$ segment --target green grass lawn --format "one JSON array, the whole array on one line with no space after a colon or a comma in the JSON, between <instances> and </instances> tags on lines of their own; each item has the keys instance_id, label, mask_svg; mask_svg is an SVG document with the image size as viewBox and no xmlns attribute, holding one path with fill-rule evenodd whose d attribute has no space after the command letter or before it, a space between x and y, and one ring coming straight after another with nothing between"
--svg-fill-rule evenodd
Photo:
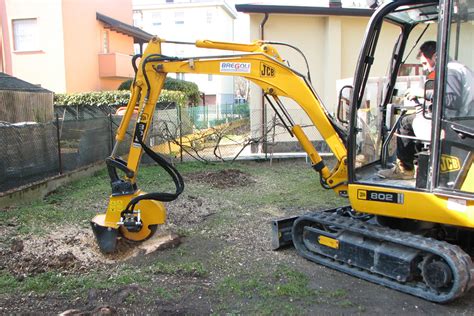
<instances>
[{"instance_id":1,"label":"green grass lawn","mask_svg":"<svg viewBox=\"0 0 474 316\"><path fill-rule=\"evenodd\" d=\"M209 215L199 222L185 227L174 227L175 231L184 236L184 241L179 247L129 261L91 268L83 273L61 273L53 270L20 278L9 273L7 269L0 270L0 289L0 295L7 295L13 289L23 295L34 293L39 301L52 296L64 298L65 310L71 297L79 297L83 305L91 290L106 294L126 286L137 285L145 289L138 300L147 302L150 312L161 312L153 303L157 299L192 310L203 298L208 302L200 307L206 313L298 314L307 313L314 304L334 304L339 308L354 309L355 304L347 298L345 290L337 287L326 290L315 288L310 281L310 275L289 263L285 256L276 261L272 257L276 255L269 250L268 234L271 230L268 219L293 214L299 210L320 209L344 205L347 201L320 187L318 175L303 161L299 161L248 162L202 164L195 162L177 164L186 181L185 191L174 206L170 204L171 213L179 209L186 215L186 204L198 199L204 208L209 208ZM62 187L42 200L28 205L19 205L0 213L0 221L4 223L15 223L13 233L2 238L7 246L12 239L31 238L47 238L51 232L65 225L72 225L86 230L90 229L89 222L95 214L105 211L110 193L109 179L105 171ZM189 182L185 176L198 173L210 173L235 168L252 180L246 185L217 188L195 176ZM138 186L146 192L173 191L174 187L167 173L154 166L142 166L138 178ZM146 311L132 308L137 299L136 295L127 295L120 307L125 312Z\"/></svg>"}]
</instances>

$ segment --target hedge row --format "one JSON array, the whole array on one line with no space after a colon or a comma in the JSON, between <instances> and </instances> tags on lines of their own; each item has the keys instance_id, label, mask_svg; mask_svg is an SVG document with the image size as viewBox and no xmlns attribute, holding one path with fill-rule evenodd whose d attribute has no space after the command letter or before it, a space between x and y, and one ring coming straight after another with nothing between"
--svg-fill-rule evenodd
<instances>
[{"instance_id":1,"label":"hedge row","mask_svg":"<svg viewBox=\"0 0 474 316\"><path fill-rule=\"evenodd\" d=\"M74 93L75 94L55 94L54 99L54 106L79 106L83 105L96 106L104 106L108 105L113 106L126 106L130 98L130 91L102 91L100 92ZM168 103L173 102L180 106L185 106L187 103L187 99L184 93L179 91L174 91L162 90L157 103Z\"/></svg>"},{"instance_id":2,"label":"hedge row","mask_svg":"<svg viewBox=\"0 0 474 316\"><path fill-rule=\"evenodd\" d=\"M197 105L200 103L201 96L197 84L195 83L183 80L170 78L171 77L166 77L164 85L164 89L169 90L176 91L180 91L184 93L187 99L188 104ZM123 82L118 88L118 90L130 90L131 85L133 81L130 79Z\"/></svg>"}]
</instances>

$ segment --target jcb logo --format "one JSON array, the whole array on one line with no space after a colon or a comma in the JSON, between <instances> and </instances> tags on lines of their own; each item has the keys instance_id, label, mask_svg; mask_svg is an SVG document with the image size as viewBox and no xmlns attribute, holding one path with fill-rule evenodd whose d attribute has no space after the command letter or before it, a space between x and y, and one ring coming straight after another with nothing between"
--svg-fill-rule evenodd
<instances>
[{"instance_id":1,"label":"jcb logo","mask_svg":"<svg viewBox=\"0 0 474 316\"><path fill-rule=\"evenodd\" d=\"M454 156L444 155L445 154L441 155L440 168L440 172L444 173L456 171L460 169L460 162L458 158Z\"/></svg>"},{"instance_id":2,"label":"jcb logo","mask_svg":"<svg viewBox=\"0 0 474 316\"><path fill-rule=\"evenodd\" d=\"M365 190L358 190L358 199L365 200L367 199L367 191Z\"/></svg>"},{"instance_id":3,"label":"jcb logo","mask_svg":"<svg viewBox=\"0 0 474 316\"><path fill-rule=\"evenodd\" d=\"M261 63L260 68L260 73L261 77L274 77L275 75L275 70L274 68L270 66L265 64L266 63Z\"/></svg>"},{"instance_id":4,"label":"jcb logo","mask_svg":"<svg viewBox=\"0 0 474 316\"><path fill-rule=\"evenodd\" d=\"M123 209L123 201L121 200L111 200L109 203L109 211L115 212L113 211L120 211L120 213Z\"/></svg>"}]
</instances>

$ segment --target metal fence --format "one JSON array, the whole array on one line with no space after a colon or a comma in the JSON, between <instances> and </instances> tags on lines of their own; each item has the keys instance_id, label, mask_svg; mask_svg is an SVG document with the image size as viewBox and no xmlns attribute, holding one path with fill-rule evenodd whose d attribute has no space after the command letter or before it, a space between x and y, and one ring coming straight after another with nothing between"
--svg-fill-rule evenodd
<instances>
[{"instance_id":1,"label":"metal fence","mask_svg":"<svg viewBox=\"0 0 474 316\"><path fill-rule=\"evenodd\" d=\"M83 167L104 160L111 152L116 132L122 117L115 114L116 108L108 106L99 107L83 106L56 106L55 111L55 120L47 123L35 123L29 122L12 124L5 122L0 122L0 145L3 149L0 153L0 192L2 192L56 175ZM213 134L218 131L228 130L232 122L249 120L238 111L242 112L242 105L235 105L179 108L172 104L158 104L149 135L149 143L156 150L169 155L178 160L200 159L205 160L215 160L213 150L206 152L207 147L214 148L216 139ZM118 155L127 155L133 131L132 123L126 139L119 148ZM162 150L171 147L179 148L174 150ZM186 140L190 138L194 140L190 143Z\"/></svg>"},{"instance_id":2,"label":"metal fence","mask_svg":"<svg viewBox=\"0 0 474 316\"><path fill-rule=\"evenodd\" d=\"M57 129L52 123L36 124L14 124L0 123L0 144L2 148L0 152L0 191L5 191L58 173Z\"/></svg>"},{"instance_id":3,"label":"metal fence","mask_svg":"<svg viewBox=\"0 0 474 316\"><path fill-rule=\"evenodd\" d=\"M0 145L3 149L0 153L0 193L52 176L77 169L104 160L110 153L114 144L115 134L122 117L115 114L116 108L109 106L98 107L84 106L56 106L55 111L55 120L47 123L0 123ZM148 137L149 144L155 151L166 155L175 162L192 160L209 161L227 161L255 154L264 155L271 158L272 152L297 152L301 150L294 139L284 139L288 133L272 110L252 114L247 104L213 105L180 108L172 104L158 104ZM128 153L134 126L130 124L126 139L119 147L118 154L123 156ZM319 151L327 152L326 148L321 148L321 142L315 145ZM300 117L304 111L298 110L291 116ZM306 130L310 136L314 132Z\"/></svg>"},{"instance_id":4,"label":"metal fence","mask_svg":"<svg viewBox=\"0 0 474 316\"><path fill-rule=\"evenodd\" d=\"M227 161L245 157L252 159L262 157L271 159L274 153L294 153L304 153L297 140L289 135L287 128L280 120L281 116L277 115L273 109L266 104L263 111L251 109L247 103L224 105L211 105L186 108L178 112L179 130L175 128L172 120L167 120L165 116L160 116L160 129L153 132L157 140L155 144L164 144L157 151L168 153L183 160L198 159L196 160L223 160ZM292 107L286 111L295 120L296 124L300 124L309 138L314 140L313 144L320 153L330 153L330 149L320 136L313 124L308 124L309 120L304 110L298 107ZM165 143L169 148L163 147Z\"/></svg>"},{"instance_id":5,"label":"metal fence","mask_svg":"<svg viewBox=\"0 0 474 316\"><path fill-rule=\"evenodd\" d=\"M56 120L46 123L37 123L29 122L12 124L4 122L0 123L0 145L5 149L1 151L0 174L0 192L11 189L92 164L103 159L110 153L114 130L113 126L119 119L111 115L109 108L84 107L74 108L59 107L55 109Z\"/></svg>"},{"instance_id":6,"label":"metal fence","mask_svg":"<svg viewBox=\"0 0 474 316\"><path fill-rule=\"evenodd\" d=\"M228 160L235 159L245 146L249 145L250 131L249 108L247 104L231 104L227 105L212 105L181 108L171 105L159 108L154 118L153 127L150 133L150 143L156 151L167 154L182 161L193 160L211 161L216 160Z\"/></svg>"}]
</instances>

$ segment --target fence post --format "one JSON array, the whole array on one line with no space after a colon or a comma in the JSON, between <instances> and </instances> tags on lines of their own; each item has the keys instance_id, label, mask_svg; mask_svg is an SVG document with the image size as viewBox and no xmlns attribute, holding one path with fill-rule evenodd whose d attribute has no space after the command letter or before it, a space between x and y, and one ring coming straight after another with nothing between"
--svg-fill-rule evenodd
<instances>
[{"instance_id":1,"label":"fence post","mask_svg":"<svg viewBox=\"0 0 474 316\"><path fill-rule=\"evenodd\" d=\"M61 151L60 136L59 117L59 116L56 112L56 130L58 150L58 154L59 174L61 174L63 173L62 164Z\"/></svg>"},{"instance_id":2,"label":"fence post","mask_svg":"<svg viewBox=\"0 0 474 316\"><path fill-rule=\"evenodd\" d=\"M113 107L109 106L109 118L110 136L110 145L109 152L112 152L114 145L114 136L113 125L112 108Z\"/></svg>"},{"instance_id":3,"label":"fence post","mask_svg":"<svg viewBox=\"0 0 474 316\"><path fill-rule=\"evenodd\" d=\"M183 162L183 150L182 145L183 147L182 136L182 107L178 104L177 103L178 111L179 126L180 140L180 162Z\"/></svg>"},{"instance_id":4,"label":"fence post","mask_svg":"<svg viewBox=\"0 0 474 316\"><path fill-rule=\"evenodd\" d=\"M264 152L265 156L265 160L268 159L267 144L268 139L267 138L267 108L265 105L265 99L266 98L262 97L262 105L263 109L262 116L262 149Z\"/></svg>"}]
</instances>

